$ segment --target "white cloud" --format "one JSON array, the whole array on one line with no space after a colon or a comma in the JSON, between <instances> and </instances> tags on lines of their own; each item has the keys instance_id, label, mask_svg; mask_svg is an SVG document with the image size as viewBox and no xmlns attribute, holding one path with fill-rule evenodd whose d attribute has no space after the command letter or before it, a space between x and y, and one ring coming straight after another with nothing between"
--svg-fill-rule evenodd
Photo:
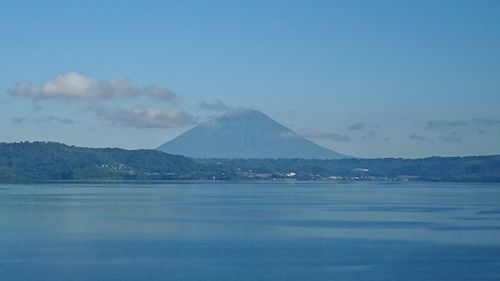
<instances>
[{"instance_id":1,"label":"white cloud","mask_svg":"<svg viewBox=\"0 0 500 281\"><path fill-rule=\"evenodd\" d=\"M170 90L164 87L156 85L148 85L143 88L143 92L145 95L150 97L154 99L166 101L172 101L176 99L176 97L174 93Z\"/></svg>"},{"instance_id":2,"label":"white cloud","mask_svg":"<svg viewBox=\"0 0 500 281\"><path fill-rule=\"evenodd\" d=\"M127 80L119 79L110 80L104 81L99 82L99 97L108 98L124 98L135 97L141 94L141 90L135 86L131 84L131 82Z\"/></svg>"},{"instance_id":3,"label":"white cloud","mask_svg":"<svg viewBox=\"0 0 500 281\"><path fill-rule=\"evenodd\" d=\"M115 124L139 128L173 128L180 127L192 124L193 118L190 114L182 110L174 108L166 109L147 108L121 109L114 110L110 109L102 108L97 111L98 115L110 121Z\"/></svg>"},{"instance_id":4,"label":"white cloud","mask_svg":"<svg viewBox=\"0 0 500 281\"><path fill-rule=\"evenodd\" d=\"M99 81L95 79L81 75L75 72L59 75L55 78L40 85L35 85L28 81L20 81L14 88L9 90L10 94L17 97L27 98L35 100L48 99L67 99L78 100L101 99L114 99L133 98L142 95L159 100L168 101L174 101L176 97L170 90L164 87L155 85L151 85L141 88L132 84L129 80L123 79L115 79Z\"/></svg>"},{"instance_id":5,"label":"white cloud","mask_svg":"<svg viewBox=\"0 0 500 281\"><path fill-rule=\"evenodd\" d=\"M93 97L99 95L99 85L97 81L93 79L80 75L74 72L69 73L64 75L58 75L54 80L46 82L43 86L39 87L35 86L31 87L36 90L30 93L36 98L52 98L56 97L75 98L86 98Z\"/></svg>"},{"instance_id":6,"label":"white cloud","mask_svg":"<svg viewBox=\"0 0 500 281\"><path fill-rule=\"evenodd\" d=\"M231 107L228 106L218 99L212 103L208 102L201 102L198 104L198 108L202 110L209 111L222 112L226 112L231 110Z\"/></svg>"}]
</instances>

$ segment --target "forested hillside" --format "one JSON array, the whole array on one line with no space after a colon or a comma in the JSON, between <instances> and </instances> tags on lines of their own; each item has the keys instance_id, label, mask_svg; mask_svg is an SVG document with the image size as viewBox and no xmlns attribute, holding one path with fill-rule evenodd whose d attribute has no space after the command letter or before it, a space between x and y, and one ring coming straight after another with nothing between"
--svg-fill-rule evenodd
<instances>
[{"instance_id":1,"label":"forested hillside","mask_svg":"<svg viewBox=\"0 0 500 281\"><path fill-rule=\"evenodd\" d=\"M0 180L5 181L50 180L106 179L176 179L205 177L206 165L182 156L172 155L153 150L128 150L113 148L85 148L65 145L58 143L36 142L32 143L24 142L9 144L0 142Z\"/></svg>"},{"instance_id":2,"label":"forested hillside","mask_svg":"<svg viewBox=\"0 0 500 281\"><path fill-rule=\"evenodd\" d=\"M86 148L48 142L0 143L0 182L15 182L65 180L206 180L210 179L227 180L258 180L281 179L350 181L354 180L411 181L429 181L500 182L500 156L444 157L435 157L420 159L356 159L318 160L292 159L194 159L153 150L128 150L113 148Z\"/></svg>"}]
</instances>

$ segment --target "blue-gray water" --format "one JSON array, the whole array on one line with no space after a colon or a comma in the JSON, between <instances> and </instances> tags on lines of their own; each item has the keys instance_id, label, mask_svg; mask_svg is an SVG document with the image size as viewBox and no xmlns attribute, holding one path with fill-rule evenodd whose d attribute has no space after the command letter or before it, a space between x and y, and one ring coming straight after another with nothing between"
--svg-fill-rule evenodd
<instances>
[{"instance_id":1,"label":"blue-gray water","mask_svg":"<svg viewBox=\"0 0 500 281\"><path fill-rule=\"evenodd\" d=\"M363 183L340 184L328 183L250 183L129 184L78 184L0 185L0 280L18 281L95 280L212 280L216 281L235 280L438 280L500 280L500 184L446 184L418 183L401 184Z\"/></svg>"}]
</instances>

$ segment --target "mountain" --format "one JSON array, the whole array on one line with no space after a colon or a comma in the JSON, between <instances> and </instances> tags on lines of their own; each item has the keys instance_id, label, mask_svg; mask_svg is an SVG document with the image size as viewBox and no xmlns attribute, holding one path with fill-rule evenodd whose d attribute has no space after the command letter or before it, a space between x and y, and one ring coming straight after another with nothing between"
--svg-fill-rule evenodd
<instances>
[{"instance_id":1,"label":"mountain","mask_svg":"<svg viewBox=\"0 0 500 281\"><path fill-rule=\"evenodd\" d=\"M255 110L240 109L213 120L201 124L191 129L172 140L160 146L158 150L169 153L182 155L195 158L267 158L276 159L280 158L289 159L295 158L310 159L335 159L346 158L346 156L323 147L308 140L259 111Z\"/></svg>"}]
</instances>

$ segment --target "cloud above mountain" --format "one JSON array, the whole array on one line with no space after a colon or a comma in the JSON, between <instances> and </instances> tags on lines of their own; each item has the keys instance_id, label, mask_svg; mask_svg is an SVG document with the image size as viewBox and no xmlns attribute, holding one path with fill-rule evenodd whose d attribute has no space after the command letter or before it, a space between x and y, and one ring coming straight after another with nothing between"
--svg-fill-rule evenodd
<instances>
[{"instance_id":1,"label":"cloud above mountain","mask_svg":"<svg viewBox=\"0 0 500 281\"><path fill-rule=\"evenodd\" d=\"M107 120L114 124L118 124L123 126L139 128L139 129L150 128L175 128L185 126L193 123L194 117L185 111L175 108L162 109L152 108L142 108L127 109L117 109L101 108L97 110L97 114Z\"/></svg>"},{"instance_id":2,"label":"cloud above mountain","mask_svg":"<svg viewBox=\"0 0 500 281\"><path fill-rule=\"evenodd\" d=\"M113 123L125 126L140 128L175 128L190 124L194 118L191 114L182 109L177 101L177 96L167 87L152 84L140 87L125 79L98 80L72 71L65 74L58 75L53 79L38 85L25 81L18 82L14 88L8 90L11 96L28 99L33 101L48 100L85 101L122 100L143 97L168 103L170 108L162 109L136 105L129 108L114 108L110 105L103 107L97 107L91 103L87 105L86 111L93 111L100 117ZM71 119L65 119L57 117L37 118L38 122L48 121L69 124ZM11 119L12 123L23 123L26 119Z\"/></svg>"},{"instance_id":3,"label":"cloud above mountain","mask_svg":"<svg viewBox=\"0 0 500 281\"><path fill-rule=\"evenodd\" d=\"M144 95L145 95L151 98L162 101L175 101L176 99L176 95L169 89L168 88L156 85L149 85L144 87L143 87L142 91Z\"/></svg>"},{"instance_id":4,"label":"cloud above mountain","mask_svg":"<svg viewBox=\"0 0 500 281\"><path fill-rule=\"evenodd\" d=\"M164 87L156 85L150 85L143 87L136 86L130 81L126 79L97 80L72 71L65 74L57 75L54 79L47 81L40 85L36 85L29 81L21 81L17 83L13 89L9 89L8 92L15 97L25 98L35 100L59 99L68 100L84 100L107 99L126 99L135 98L139 96L146 96L155 99L165 101L171 101L175 100L175 95L168 89Z\"/></svg>"},{"instance_id":5,"label":"cloud above mountain","mask_svg":"<svg viewBox=\"0 0 500 281\"><path fill-rule=\"evenodd\" d=\"M232 110L232 108L228 106L218 99L213 102L207 102L203 101L198 104L198 109L206 111L221 112L226 112Z\"/></svg>"}]
</instances>

